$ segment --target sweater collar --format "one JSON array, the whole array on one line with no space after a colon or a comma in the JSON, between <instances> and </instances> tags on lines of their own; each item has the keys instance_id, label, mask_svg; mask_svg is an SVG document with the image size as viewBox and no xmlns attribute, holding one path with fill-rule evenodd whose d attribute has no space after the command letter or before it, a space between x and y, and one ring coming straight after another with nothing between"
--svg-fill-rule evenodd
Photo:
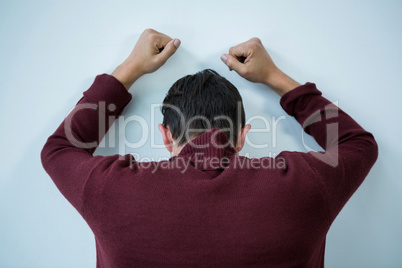
<instances>
[{"instance_id":1,"label":"sweater collar","mask_svg":"<svg viewBox=\"0 0 402 268\"><path fill-rule=\"evenodd\" d=\"M217 128L213 128L197 137L184 146L178 155L178 157L183 157L187 158L198 168L204 170L211 170L224 168L228 165L230 160L236 153L236 151L223 131Z\"/></svg>"}]
</instances>

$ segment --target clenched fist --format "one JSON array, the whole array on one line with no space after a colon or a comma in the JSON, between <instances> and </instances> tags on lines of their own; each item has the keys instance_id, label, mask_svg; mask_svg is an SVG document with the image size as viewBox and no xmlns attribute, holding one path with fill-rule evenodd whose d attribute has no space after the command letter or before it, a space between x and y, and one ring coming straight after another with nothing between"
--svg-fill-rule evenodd
<instances>
[{"instance_id":1,"label":"clenched fist","mask_svg":"<svg viewBox=\"0 0 402 268\"><path fill-rule=\"evenodd\" d=\"M252 82L262 83L270 87L277 92L280 96L300 85L285 74L277 67L264 47L260 39L256 38L252 38L246 42L240 44L229 49L229 53L221 56L222 61L229 67L229 70L234 70L242 77Z\"/></svg>"},{"instance_id":2,"label":"clenched fist","mask_svg":"<svg viewBox=\"0 0 402 268\"><path fill-rule=\"evenodd\" d=\"M146 29L140 37L128 58L120 65L116 69L112 74L114 76L128 89L131 87L135 80L136 80L141 76L145 74L154 72L162 66L176 51L180 44L180 39L173 39L166 35L158 32L152 29Z\"/></svg>"}]
</instances>

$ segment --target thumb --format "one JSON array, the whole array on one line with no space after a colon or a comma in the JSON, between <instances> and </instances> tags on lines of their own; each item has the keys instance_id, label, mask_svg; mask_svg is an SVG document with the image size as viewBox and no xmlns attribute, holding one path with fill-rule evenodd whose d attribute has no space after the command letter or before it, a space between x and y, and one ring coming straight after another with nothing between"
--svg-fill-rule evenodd
<instances>
[{"instance_id":1,"label":"thumb","mask_svg":"<svg viewBox=\"0 0 402 268\"><path fill-rule=\"evenodd\" d=\"M180 45L180 43L181 43L179 39L172 39L172 40L168 42L168 43L163 49L157 57L161 59L163 65L173 54L174 54Z\"/></svg>"},{"instance_id":2,"label":"thumb","mask_svg":"<svg viewBox=\"0 0 402 268\"><path fill-rule=\"evenodd\" d=\"M238 61L236 58L229 54L224 54L221 56L221 60L229 67L230 71L235 70L238 74L244 68L244 64Z\"/></svg>"}]
</instances>

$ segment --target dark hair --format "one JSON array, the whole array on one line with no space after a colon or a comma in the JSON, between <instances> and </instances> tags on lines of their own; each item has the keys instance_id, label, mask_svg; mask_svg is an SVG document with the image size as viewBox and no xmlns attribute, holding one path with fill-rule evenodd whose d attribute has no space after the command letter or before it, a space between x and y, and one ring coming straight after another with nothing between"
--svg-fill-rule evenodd
<instances>
[{"instance_id":1,"label":"dark hair","mask_svg":"<svg viewBox=\"0 0 402 268\"><path fill-rule=\"evenodd\" d=\"M207 131L212 128L218 128L223 130L230 141L235 145L238 137L239 125L244 128L245 122L245 114L241 96L236 87L226 79L213 70L206 69L193 75L188 75L175 82L169 90L163 102L162 109L164 127L169 126L173 138L181 145L188 142L193 138Z\"/></svg>"}]
</instances>

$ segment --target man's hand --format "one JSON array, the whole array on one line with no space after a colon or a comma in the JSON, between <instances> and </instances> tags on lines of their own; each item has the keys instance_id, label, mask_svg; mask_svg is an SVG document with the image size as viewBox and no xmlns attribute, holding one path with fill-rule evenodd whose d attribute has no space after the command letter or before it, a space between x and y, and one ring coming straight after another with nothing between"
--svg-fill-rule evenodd
<instances>
[{"instance_id":1,"label":"man's hand","mask_svg":"<svg viewBox=\"0 0 402 268\"><path fill-rule=\"evenodd\" d=\"M153 72L160 68L176 51L180 44L180 39L173 39L168 36L151 29L146 29L141 35L129 57L120 65L116 69L112 74L115 77L124 85L127 90L131 87L134 82L142 75Z\"/></svg>"},{"instance_id":2,"label":"man's hand","mask_svg":"<svg viewBox=\"0 0 402 268\"><path fill-rule=\"evenodd\" d=\"M293 80L280 70L274 63L259 38L253 38L248 41L230 48L229 54L223 54L221 57L222 61L229 67L229 70L234 70L242 77L252 82L262 83L270 87L274 90L281 96L287 92L301 85Z\"/></svg>"}]
</instances>

